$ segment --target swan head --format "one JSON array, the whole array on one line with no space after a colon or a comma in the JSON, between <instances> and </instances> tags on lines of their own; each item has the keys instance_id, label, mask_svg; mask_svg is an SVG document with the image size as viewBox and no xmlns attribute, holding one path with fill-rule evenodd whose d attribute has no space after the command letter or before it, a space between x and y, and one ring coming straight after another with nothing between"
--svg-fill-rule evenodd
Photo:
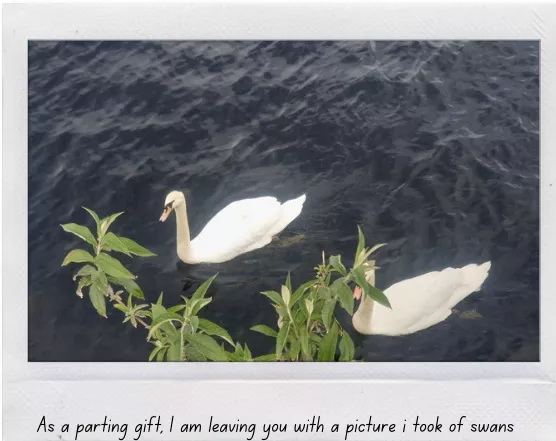
<instances>
[{"instance_id":1,"label":"swan head","mask_svg":"<svg viewBox=\"0 0 556 441\"><path fill-rule=\"evenodd\" d=\"M162 214L159 220L163 222L167 219L171 212L179 206L185 204L185 197L183 193L178 191L171 191L166 197L164 204L164 209Z\"/></svg>"}]
</instances>

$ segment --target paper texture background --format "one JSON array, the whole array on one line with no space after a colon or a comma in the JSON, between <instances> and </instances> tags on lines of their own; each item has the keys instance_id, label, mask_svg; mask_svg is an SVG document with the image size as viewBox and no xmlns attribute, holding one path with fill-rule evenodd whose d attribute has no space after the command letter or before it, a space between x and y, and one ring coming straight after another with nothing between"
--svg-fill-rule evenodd
<instances>
[{"instance_id":1,"label":"paper texture background","mask_svg":"<svg viewBox=\"0 0 556 441\"><path fill-rule=\"evenodd\" d=\"M302 422L316 414L326 422L346 423L372 415L382 422L412 420L416 415L432 421L437 414L448 422L457 422L462 414L477 422L514 423L516 431L504 434L432 434L353 435L350 439L455 439L556 440L556 321L555 272L550 269L556 259L555 216L556 196L556 67L556 8L548 5L412 5L322 4L302 5L293 3L280 5L168 5L9 5L4 8L4 79L3 254L4 386L4 440L74 439L73 434L35 432L44 414L52 423L101 422L105 415L132 425L153 414L206 424L210 415L223 419L257 422ZM541 363L435 363L263 364L35 363L27 363L27 39L481 39L541 39ZM244 434L196 434L186 438L177 431L157 436L144 435L141 439L245 439ZM118 434L96 434L78 439L118 439ZM305 439L344 439L340 434L333 438L326 434L305 435ZM274 434L271 439L292 439L290 434Z\"/></svg>"}]
</instances>

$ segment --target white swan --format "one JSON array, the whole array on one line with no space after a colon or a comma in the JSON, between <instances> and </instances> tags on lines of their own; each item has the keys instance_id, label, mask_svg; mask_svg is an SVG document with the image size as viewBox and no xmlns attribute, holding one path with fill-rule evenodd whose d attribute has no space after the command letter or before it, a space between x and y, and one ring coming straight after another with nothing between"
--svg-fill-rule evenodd
<instances>
[{"instance_id":1,"label":"white swan","mask_svg":"<svg viewBox=\"0 0 556 441\"><path fill-rule=\"evenodd\" d=\"M450 315L453 307L470 294L480 289L487 276L491 265L490 261L479 265L471 264L461 268L447 268L440 271L431 272L396 283L384 291L393 309L390 309L377 303L366 295L361 296L362 290L358 286L354 291L354 296L357 300L362 297L360 305L352 319L353 326L360 334L368 334L396 336L410 334L425 329L443 321ZM369 283L374 286L375 280L374 268L366 271L366 278Z\"/></svg>"},{"instance_id":2,"label":"white swan","mask_svg":"<svg viewBox=\"0 0 556 441\"><path fill-rule=\"evenodd\" d=\"M166 197L164 210L160 218L162 222L167 219L172 210L176 211L177 234L177 249L178 257L184 262L189 264L204 263L219 263L231 260L237 256L265 246L271 242L273 237L279 233L300 214L305 201L306 194L281 204L275 197L263 197L239 200L229 204L212 218L195 239L190 240L190 236L185 197L183 193L178 191L172 191Z\"/></svg>"}]
</instances>

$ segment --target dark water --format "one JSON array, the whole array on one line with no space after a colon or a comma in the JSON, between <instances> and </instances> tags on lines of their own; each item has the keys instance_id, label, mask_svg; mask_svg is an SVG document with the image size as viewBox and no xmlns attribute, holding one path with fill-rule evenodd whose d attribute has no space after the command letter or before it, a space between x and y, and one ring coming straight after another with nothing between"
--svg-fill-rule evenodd
<instances>
[{"instance_id":1,"label":"dark water","mask_svg":"<svg viewBox=\"0 0 556 441\"><path fill-rule=\"evenodd\" d=\"M407 337L354 336L358 359L373 361L478 361L539 360L539 47L537 42L377 42L31 42L29 48L29 359L36 361L145 361L151 348L142 332L121 324L122 314L115 310L107 320L99 317L88 302L75 297L72 269L59 267L64 255L80 242L61 230L59 223L92 223L80 206L90 206L102 215L125 210L114 231L130 237L159 254L156 258L126 260L151 303L164 290L166 305L179 303L184 277L205 278L219 270L206 316L228 329L237 341L247 342L256 356L269 352L271 340L248 329L257 323L276 324L273 309L259 291L279 288L289 270L296 285L308 279L323 250L352 257L356 244L356 224L361 224L370 243L389 242L379 253L378 287L433 270L492 259L493 269L482 290L456 307L461 311L476 310L483 318L467 319L455 314L440 325ZM302 213L283 234L284 241L214 267L177 267L174 222L158 223L165 196L171 189L188 190L191 228L194 236L217 211L236 199L272 194L282 200L307 192L308 198Z\"/></svg>"}]
</instances>

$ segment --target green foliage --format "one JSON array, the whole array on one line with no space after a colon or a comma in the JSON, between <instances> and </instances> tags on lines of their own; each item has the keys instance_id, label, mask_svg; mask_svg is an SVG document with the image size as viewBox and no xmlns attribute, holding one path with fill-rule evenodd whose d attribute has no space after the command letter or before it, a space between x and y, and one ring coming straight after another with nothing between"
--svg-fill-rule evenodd
<instances>
[{"instance_id":1,"label":"green foliage","mask_svg":"<svg viewBox=\"0 0 556 441\"><path fill-rule=\"evenodd\" d=\"M291 279L289 273L285 284L281 288L281 294L275 291L268 291L261 293L271 300L278 315L278 331L264 325L253 326L252 330L276 339L275 354L276 360L285 361L352 361L356 353L352 339L341 325L336 315L337 307L344 309L350 316L354 314L354 303L353 290L355 286L361 287L365 295L386 306L390 305L384 293L368 282L365 273L378 268L374 265L374 261L368 261L369 256L384 244L378 245L369 249L365 247L365 239L362 231L359 227L358 232L359 240L353 267L348 270L342 262L341 255L331 256L327 263L323 252L322 263L315 267L316 278L305 283L292 292Z\"/></svg>"},{"instance_id":2,"label":"green foliage","mask_svg":"<svg viewBox=\"0 0 556 441\"><path fill-rule=\"evenodd\" d=\"M147 332L147 340L154 346L148 361L253 361L257 362L282 361L353 361L355 353L354 343L335 315L339 306L351 316L354 311L353 287L360 286L364 294L390 308L388 300L382 291L373 286L374 278L367 280L366 271L378 269L368 257L384 244L367 249L362 229L358 229L359 241L352 268L347 269L339 255L331 256L327 263L323 252L322 263L315 267L315 278L293 289L290 273L278 291L266 291L261 293L270 299L278 315L277 330L265 325L256 325L250 329L276 340L274 353L254 357L246 344L235 343L225 328L198 316L213 298L205 296L216 275L205 281L190 298L182 297L183 303L165 308L162 292L155 304L134 303L145 299L145 295L135 280L135 276L115 257L108 253L119 253L131 258L135 256L147 257L156 255L129 238L118 236L108 229L123 212L114 214L101 219L94 211L84 207L94 220L96 227L96 237L88 227L72 223L61 226L65 231L78 237L91 246L92 252L81 249L71 250L60 265L83 264L72 278L77 282L76 294L81 298L87 293L93 307L103 317L107 318L107 306L111 305L124 314L123 323L129 322L134 328L143 327Z\"/></svg>"}]
</instances>

